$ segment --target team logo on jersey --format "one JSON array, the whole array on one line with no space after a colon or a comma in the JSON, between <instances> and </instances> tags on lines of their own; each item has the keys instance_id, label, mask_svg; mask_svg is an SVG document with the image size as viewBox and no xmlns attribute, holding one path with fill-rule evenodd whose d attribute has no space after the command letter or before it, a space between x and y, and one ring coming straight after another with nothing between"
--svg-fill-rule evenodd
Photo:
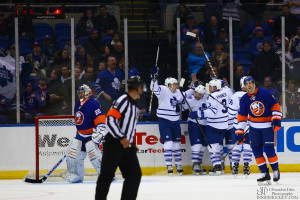
<instances>
[{"instance_id":1,"label":"team logo on jersey","mask_svg":"<svg viewBox=\"0 0 300 200\"><path fill-rule=\"evenodd\" d=\"M10 70L7 69L6 66L3 65L2 68L0 65L0 75L1 73L0 80L0 86L3 87L7 86L8 82L13 82L13 76Z\"/></svg>"},{"instance_id":2,"label":"team logo on jersey","mask_svg":"<svg viewBox=\"0 0 300 200\"><path fill-rule=\"evenodd\" d=\"M121 84L120 80L116 77L115 77L113 82L112 83L112 87L117 90L120 90L121 88Z\"/></svg>"},{"instance_id":3,"label":"team logo on jersey","mask_svg":"<svg viewBox=\"0 0 300 200\"><path fill-rule=\"evenodd\" d=\"M254 102L250 105L250 109L253 115L257 116L261 116L264 112L265 111L265 107L264 107L263 103L259 102L260 101L256 101Z\"/></svg>"},{"instance_id":4,"label":"team logo on jersey","mask_svg":"<svg viewBox=\"0 0 300 200\"><path fill-rule=\"evenodd\" d=\"M75 121L76 125L81 125L83 123L84 117L83 113L79 111L77 111L75 115Z\"/></svg>"},{"instance_id":5,"label":"team logo on jersey","mask_svg":"<svg viewBox=\"0 0 300 200\"><path fill-rule=\"evenodd\" d=\"M174 109L178 103L179 103L176 97L174 97L170 99L170 100L171 107L172 105Z\"/></svg>"}]
</instances>

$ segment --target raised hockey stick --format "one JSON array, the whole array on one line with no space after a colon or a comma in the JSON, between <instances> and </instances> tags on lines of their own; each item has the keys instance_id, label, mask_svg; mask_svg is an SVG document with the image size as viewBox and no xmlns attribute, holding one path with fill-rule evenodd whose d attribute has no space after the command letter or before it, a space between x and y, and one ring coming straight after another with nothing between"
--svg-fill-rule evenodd
<instances>
[{"instance_id":1,"label":"raised hockey stick","mask_svg":"<svg viewBox=\"0 0 300 200\"><path fill-rule=\"evenodd\" d=\"M202 44L200 41L199 36L198 37L195 33L191 32L187 32L186 35L188 35L192 37L197 38L197 39L201 46L203 50L203 52L208 63L214 75L214 78L218 78L217 77L214 71L213 70L212 64L211 63L208 57Z\"/></svg>"},{"instance_id":2,"label":"raised hockey stick","mask_svg":"<svg viewBox=\"0 0 300 200\"><path fill-rule=\"evenodd\" d=\"M216 153L214 152L212 147L206 135L200 125L197 118L195 119L198 126L205 140L211 149L213 153L214 154ZM189 104L185 96L181 90L179 88L179 90L185 101L188 106L190 112L192 112L191 106ZM185 80L184 78L181 78L180 85L179 85L181 89L183 87Z\"/></svg>"},{"instance_id":3,"label":"raised hockey stick","mask_svg":"<svg viewBox=\"0 0 300 200\"><path fill-rule=\"evenodd\" d=\"M23 181L30 183L43 183L53 172L64 160L66 157L66 153L54 166L43 178L38 180L34 179L25 178L25 180Z\"/></svg>"},{"instance_id":4,"label":"raised hockey stick","mask_svg":"<svg viewBox=\"0 0 300 200\"><path fill-rule=\"evenodd\" d=\"M158 75L159 68L157 66L158 59L159 57L160 43L158 45L156 58L155 67L157 67L157 72L154 76L152 88L150 102L149 109L149 113L151 113L152 106L152 102L154 91L154 86L156 79L155 80L155 75Z\"/></svg>"},{"instance_id":5,"label":"raised hockey stick","mask_svg":"<svg viewBox=\"0 0 300 200\"><path fill-rule=\"evenodd\" d=\"M238 141L237 141L232 148L228 150L227 154L225 155L223 159L225 159L230 153L231 152L232 152L235 147L238 143ZM248 135L248 133L250 129L250 126L245 132L243 135L243 139L247 133Z\"/></svg>"}]
</instances>

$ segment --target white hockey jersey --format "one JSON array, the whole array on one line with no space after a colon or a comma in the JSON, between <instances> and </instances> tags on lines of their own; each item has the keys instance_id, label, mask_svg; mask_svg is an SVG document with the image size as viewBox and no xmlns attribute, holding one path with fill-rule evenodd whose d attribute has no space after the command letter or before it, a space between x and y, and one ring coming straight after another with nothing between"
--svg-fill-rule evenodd
<instances>
[{"instance_id":1,"label":"white hockey jersey","mask_svg":"<svg viewBox=\"0 0 300 200\"><path fill-rule=\"evenodd\" d=\"M233 122L233 127L236 128L237 126L237 117L238 111L240 107L240 100L242 97L242 96L246 94L246 91L239 91L232 95L232 96L229 103L229 107L228 112L229 116L229 120L232 120Z\"/></svg>"},{"instance_id":2,"label":"white hockey jersey","mask_svg":"<svg viewBox=\"0 0 300 200\"><path fill-rule=\"evenodd\" d=\"M158 85L157 80L154 85L154 93L157 97L158 98L158 102L157 117L163 118L172 121L178 121L180 116L179 112L176 111L176 106L180 105L184 100L179 90L177 89L175 93L172 93L170 89L167 87L163 85ZM183 93L185 97L189 97L194 94L194 90L190 89ZM153 86L153 81L151 81L150 88L151 91Z\"/></svg>"},{"instance_id":3,"label":"white hockey jersey","mask_svg":"<svg viewBox=\"0 0 300 200\"><path fill-rule=\"evenodd\" d=\"M229 101L228 94L229 96L228 90L223 88L223 89L215 91L211 93L207 100L207 110L204 111L204 117L207 117L207 125L208 125L217 129L227 129L228 127L228 113L227 108L222 105L223 104L227 106L228 106ZM211 98L212 95L215 99Z\"/></svg>"},{"instance_id":4,"label":"white hockey jersey","mask_svg":"<svg viewBox=\"0 0 300 200\"><path fill-rule=\"evenodd\" d=\"M226 86L224 86L221 90L225 91L227 94L228 99L227 102L227 107L229 103L232 95L233 95L233 93L230 87ZM227 128L228 130L232 129L233 125L233 119L230 118L230 116L228 116L228 128Z\"/></svg>"},{"instance_id":5,"label":"white hockey jersey","mask_svg":"<svg viewBox=\"0 0 300 200\"><path fill-rule=\"evenodd\" d=\"M200 109L205 110L207 109L207 105L206 103L208 95L206 94L204 94L203 98L199 100L196 100L194 96L189 97L187 100L189 104L191 107L192 111L199 111ZM207 123L206 118L202 119L198 118L198 120L199 124L203 125L207 125ZM183 109L185 110L189 109L188 105L184 102L182 104ZM188 121L191 121L195 123L197 123L195 119L188 118L187 122Z\"/></svg>"}]
</instances>

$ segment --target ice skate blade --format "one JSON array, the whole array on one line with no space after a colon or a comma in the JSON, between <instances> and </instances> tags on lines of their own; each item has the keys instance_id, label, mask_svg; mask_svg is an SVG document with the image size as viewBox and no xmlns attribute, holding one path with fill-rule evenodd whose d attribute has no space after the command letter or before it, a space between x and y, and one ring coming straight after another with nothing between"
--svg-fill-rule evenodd
<instances>
[{"instance_id":1,"label":"ice skate blade","mask_svg":"<svg viewBox=\"0 0 300 200\"><path fill-rule=\"evenodd\" d=\"M214 172L209 172L209 175L214 176L218 176L222 174L222 172L221 171L218 171Z\"/></svg>"},{"instance_id":2,"label":"ice skate blade","mask_svg":"<svg viewBox=\"0 0 300 200\"><path fill-rule=\"evenodd\" d=\"M200 175L199 172L193 172L193 175L198 176Z\"/></svg>"},{"instance_id":3,"label":"ice skate blade","mask_svg":"<svg viewBox=\"0 0 300 200\"><path fill-rule=\"evenodd\" d=\"M178 175L181 176L182 176L182 172L178 172Z\"/></svg>"},{"instance_id":4,"label":"ice skate blade","mask_svg":"<svg viewBox=\"0 0 300 200\"><path fill-rule=\"evenodd\" d=\"M261 186L267 185L271 185L271 181L269 180L264 181L258 182L258 185Z\"/></svg>"},{"instance_id":5,"label":"ice skate blade","mask_svg":"<svg viewBox=\"0 0 300 200\"><path fill-rule=\"evenodd\" d=\"M201 172L198 174L203 175L207 175L207 172Z\"/></svg>"},{"instance_id":6,"label":"ice skate blade","mask_svg":"<svg viewBox=\"0 0 300 200\"><path fill-rule=\"evenodd\" d=\"M168 173L169 176L172 176L173 173Z\"/></svg>"}]
</instances>

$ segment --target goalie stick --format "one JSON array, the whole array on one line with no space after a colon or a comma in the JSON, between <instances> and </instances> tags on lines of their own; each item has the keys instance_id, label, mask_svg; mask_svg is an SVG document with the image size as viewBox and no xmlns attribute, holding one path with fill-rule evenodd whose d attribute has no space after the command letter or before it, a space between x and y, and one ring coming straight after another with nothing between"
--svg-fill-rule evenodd
<instances>
[{"instance_id":1,"label":"goalie stick","mask_svg":"<svg viewBox=\"0 0 300 200\"><path fill-rule=\"evenodd\" d=\"M214 154L216 153L214 152L212 147L206 135L202 129L197 119L197 118L195 119L198 126L205 140L211 149L213 153ZM189 104L186 98L181 90L179 89L180 92L184 99L184 100L188 106L190 112L192 112L191 106ZM183 87L185 80L184 78L181 78L180 85L179 85L181 89Z\"/></svg>"},{"instance_id":2,"label":"goalie stick","mask_svg":"<svg viewBox=\"0 0 300 200\"><path fill-rule=\"evenodd\" d=\"M225 155L223 159L225 159L230 153L231 152L232 152L235 147L238 143L238 141L237 141L232 148L228 150L227 154ZM245 132L243 135L243 139L247 133L248 135L248 133L250 129L250 126Z\"/></svg>"},{"instance_id":3,"label":"goalie stick","mask_svg":"<svg viewBox=\"0 0 300 200\"><path fill-rule=\"evenodd\" d=\"M66 157L66 153L54 166L43 178L38 180L34 179L27 178L26 177L24 181L30 183L43 183L53 172L64 160Z\"/></svg>"},{"instance_id":4,"label":"goalie stick","mask_svg":"<svg viewBox=\"0 0 300 200\"><path fill-rule=\"evenodd\" d=\"M157 66L158 58L159 56L160 44L159 42L158 47L156 57L155 67L157 67L157 72L154 76L153 82L153 86L152 88L150 100L149 113L151 113L152 103L153 96L154 90L154 86L156 79L155 80L155 75L158 75L159 68Z\"/></svg>"}]
</instances>

